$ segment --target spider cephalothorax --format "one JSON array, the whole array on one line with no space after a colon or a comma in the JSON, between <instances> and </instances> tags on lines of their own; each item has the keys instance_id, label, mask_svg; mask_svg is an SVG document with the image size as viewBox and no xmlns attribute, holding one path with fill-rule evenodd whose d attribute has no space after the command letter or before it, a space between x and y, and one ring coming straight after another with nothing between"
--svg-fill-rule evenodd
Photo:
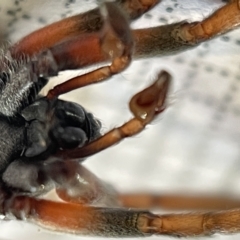
<instances>
[{"instance_id":1,"label":"spider cephalothorax","mask_svg":"<svg viewBox=\"0 0 240 240\"><path fill-rule=\"evenodd\" d=\"M171 78L167 72L162 71L151 86L136 94L130 101L130 109L135 117L122 125L101 136L100 131L100 123L80 105L57 99L59 95L84 86L106 80L127 68L133 58L170 54L191 48L202 42L231 30L238 26L240 22L239 1L232 0L203 21L191 23L183 22L151 28L130 30L129 21L138 17L155 5L159 1L129 0L104 3L97 9L65 19L34 32L1 52L0 75L0 201L0 213L6 215L10 214L20 219L26 219L55 230L78 234L124 237L125 236L147 236L151 234L159 234L175 236L189 236L208 235L217 232L240 232L240 210L211 213L200 213L180 215L156 215L147 211L119 208L126 206L141 207L135 200L151 207L162 205L161 198L149 195L127 196L121 195L100 180L80 164L85 158L101 151L126 138L138 133L159 114L164 110ZM64 70L81 68L96 63L106 63L106 65L91 72L71 79L51 89L45 97L38 95L41 88L48 82L49 78ZM36 198L54 188L63 202L55 202ZM236 202L230 200L208 199L200 199L221 207L226 205L236 207ZM194 207L200 202L190 199ZM175 200L183 200L175 196Z\"/></svg>"}]
</instances>

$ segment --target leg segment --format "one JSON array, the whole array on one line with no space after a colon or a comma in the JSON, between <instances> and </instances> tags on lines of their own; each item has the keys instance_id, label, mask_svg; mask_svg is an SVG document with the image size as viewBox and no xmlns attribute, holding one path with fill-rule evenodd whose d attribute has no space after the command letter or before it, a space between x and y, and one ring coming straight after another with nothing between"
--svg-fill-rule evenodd
<instances>
[{"instance_id":1,"label":"leg segment","mask_svg":"<svg viewBox=\"0 0 240 240\"><path fill-rule=\"evenodd\" d=\"M46 228L53 229L57 231L75 234L114 237L125 237L148 236L153 234L160 235L166 235L178 237L203 236L208 236L217 233L236 233L240 232L240 209L211 213L177 214L159 215L153 214L146 211L137 211L125 209L97 208L76 204L53 202L46 200L40 200L28 197L15 197L10 200L6 200L1 202L0 212L5 215L13 215L19 219L24 219L41 225Z\"/></svg>"},{"instance_id":2,"label":"leg segment","mask_svg":"<svg viewBox=\"0 0 240 240\"><path fill-rule=\"evenodd\" d=\"M23 55L33 56L46 49L52 48L53 54L59 62L66 58L72 62L71 57L77 59L76 55L87 57L83 62L80 61L77 66L79 68L99 62L110 61L111 57L105 54L100 43L99 34L93 34L101 29L104 21L99 10L94 10L87 13L81 14L61 21L48 26L33 33L23 39L11 48L12 55L16 58L19 58ZM215 12L209 17L198 23L178 23L151 28L132 30L135 46L133 54L133 58L142 58L154 56L161 56L174 54L174 53L190 49L200 43L227 32L239 26L240 20L240 9L238 0L233 0ZM147 10L158 2L154 0L150 1L144 0L138 2L137 0L119 0L120 5L130 9L137 9L132 12L142 14L143 9ZM54 45L70 40L59 47ZM77 46L81 48L76 52ZM75 38L76 36L80 39L77 41Z\"/></svg>"},{"instance_id":3,"label":"leg segment","mask_svg":"<svg viewBox=\"0 0 240 240\"><path fill-rule=\"evenodd\" d=\"M51 230L62 232L82 235L86 235L116 237L139 236L144 236L136 225L139 213L136 211L130 211L122 209L101 208L97 208L76 204L55 202L27 197L16 197L5 202L0 212L6 215L12 215L20 219L28 220Z\"/></svg>"},{"instance_id":4,"label":"leg segment","mask_svg":"<svg viewBox=\"0 0 240 240\"><path fill-rule=\"evenodd\" d=\"M54 23L38 30L28 35L15 44L11 49L12 56L16 58L20 58L26 55L31 57L38 54L40 52L68 39L75 37L81 34L95 32L100 30L103 24L103 20L101 17L99 9L94 9L94 10L81 14L61 20L61 21Z\"/></svg>"},{"instance_id":5,"label":"leg segment","mask_svg":"<svg viewBox=\"0 0 240 240\"><path fill-rule=\"evenodd\" d=\"M112 130L103 136L96 140L81 148L76 148L71 151L63 150L59 151L57 155L65 159L70 158L72 159L86 157L92 155L105 149L119 142L125 138L132 136L142 131L145 127L148 124L160 113L165 109L165 102L169 88L171 79L170 75L166 72L161 72L158 77L154 84L140 92L133 97L130 102L130 108L133 113L135 117L120 127Z\"/></svg>"},{"instance_id":6,"label":"leg segment","mask_svg":"<svg viewBox=\"0 0 240 240\"><path fill-rule=\"evenodd\" d=\"M116 41L108 45L109 41L105 41L106 45L103 48L102 41L104 37L103 31L93 32L85 34L76 33L74 32L72 36L68 31L72 32L72 28L66 23L72 19L67 19L66 22L59 22L51 29L51 25L28 36L14 46L11 50L13 56L17 58L23 55L31 56L49 48L58 66L58 71L69 69L79 68L102 62L110 62L114 57L109 53L117 51L115 56L122 56L117 49ZM234 0L219 9L208 18L199 23L178 23L151 28L132 30L133 40L135 47L133 50L133 58L144 58L148 57L169 55L192 48L200 43L238 27L240 20L239 2ZM116 29L116 21L112 21L115 23L114 32ZM60 33L54 33L59 30ZM39 58L41 62L41 54ZM65 28L66 25L70 27ZM126 2L123 0L122 3Z\"/></svg>"},{"instance_id":7,"label":"leg segment","mask_svg":"<svg viewBox=\"0 0 240 240\"><path fill-rule=\"evenodd\" d=\"M73 38L82 34L91 33L99 31L103 27L104 19L99 8L97 8L81 14L61 20L34 32L24 38L14 45L11 51L12 55L16 58L18 58L24 55L32 56L37 54L42 51L68 39ZM134 19L140 17L144 13L154 6L160 1L157 0L118 0L117 5L125 11L130 19Z\"/></svg>"},{"instance_id":8,"label":"leg segment","mask_svg":"<svg viewBox=\"0 0 240 240\"><path fill-rule=\"evenodd\" d=\"M159 235L166 235L176 237L188 237L207 236L212 235L216 233L223 233L227 234L240 232L240 223L239 225L240 217L240 209L231 210L219 212L199 213L179 214L157 215L145 214L141 214L138 219L138 223L140 223L140 226L138 225L142 232L154 234Z\"/></svg>"},{"instance_id":9,"label":"leg segment","mask_svg":"<svg viewBox=\"0 0 240 240\"><path fill-rule=\"evenodd\" d=\"M240 8L238 0L234 0L219 9L207 18L201 22L189 23L179 23L168 25L145 29L138 29L133 31L135 45L134 58L141 58L155 56L170 55L182 51L187 50L197 45L202 42L206 41L217 36L225 33L239 26L240 24Z\"/></svg>"},{"instance_id":10,"label":"leg segment","mask_svg":"<svg viewBox=\"0 0 240 240\"><path fill-rule=\"evenodd\" d=\"M207 40L212 38L221 34L223 34L239 26L240 24L240 4L239 0L234 0L227 4L212 14L212 15L205 19L201 22L194 24L190 25L186 25L186 30L182 37L187 41L195 43L195 42L199 42Z\"/></svg>"},{"instance_id":11,"label":"leg segment","mask_svg":"<svg viewBox=\"0 0 240 240\"><path fill-rule=\"evenodd\" d=\"M222 210L240 208L240 201L237 199L233 199L219 196L198 196L188 195L190 196L173 194L169 195L162 195L142 193L137 194L120 194L118 197L119 201L123 207L130 208L154 209L175 210L204 210L208 209L215 210Z\"/></svg>"}]
</instances>

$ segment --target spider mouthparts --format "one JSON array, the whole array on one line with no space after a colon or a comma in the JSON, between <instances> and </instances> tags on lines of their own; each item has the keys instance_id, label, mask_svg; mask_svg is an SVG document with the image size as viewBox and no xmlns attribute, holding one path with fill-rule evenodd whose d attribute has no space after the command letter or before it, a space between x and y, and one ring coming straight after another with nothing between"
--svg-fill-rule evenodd
<instances>
[{"instance_id":1,"label":"spider mouthparts","mask_svg":"<svg viewBox=\"0 0 240 240\"><path fill-rule=\"evenodd\" d=\"M153 84L147 88L133 96L129 104L130 109L134 115L134 116L140 120L146 121L147 123L153 120L154 117L165 109L165 102L170 86L171 78L170 74L165 71L163 71L159 73L157 78Z\"/></svg>"}]
</instances>

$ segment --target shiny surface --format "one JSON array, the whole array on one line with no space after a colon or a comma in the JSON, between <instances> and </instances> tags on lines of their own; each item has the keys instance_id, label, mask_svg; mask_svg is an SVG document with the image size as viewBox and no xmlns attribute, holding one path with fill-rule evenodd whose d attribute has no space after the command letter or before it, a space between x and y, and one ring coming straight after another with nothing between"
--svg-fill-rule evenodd
<instances>
[{"instance_id":1,"label":"shiny surface","mask_svg":"<svg viewBox=\"0 0 240 240\"><path fill-rule=\"evenodd\" d=\"M119 145L90 158L85 165L103 179L111 183L121 192L143 190L163 193L167 192L201 192L240 196L239 191L240 182L239 167L239 157L240 127L239 129L240 109L239 87L240 81L239 61L240 47L240 30L233 32L209 42L203 44L197 48L174 56L136 61L124 72L115 77L111 81L76 91L63 98L79 102L96 115L103 123L104 132L127 121L131 116L127 105L132 95L148 85L157 73L162 69L169 71L173 76L173 92L169 101L169 109L140 135L124 141ZM0 15L6 19L0 27L2 32L8 32L11 40L15 41L33 30L59 19L65 14L69 15L83 11L83 7L92 7L95 3L79 1L66 5L67 1L39 1L29 0L20 3L22 10L12 14ZM182 21L186 19L199 21L223 3L219 0L164 0L159 5L140 19L132 24L134 28L155 26L161 24ZM0 235L2 239L60 239L67 239L63 234L50 233L40 228L23 222L7 221L0 221ZM67 76L61 74L55 81L65 80L76 73L70 71ZM214 239L238 239L238 236L222 236L217 235ZM7 12L10 8L9 6L2 6L2 12ZM83 237L68 236L68 239L78 239ZM11 9L17 10L20 6L12 6ZM165 237L158 237L155 239L173 239ZM1 0L0 4L11 4ZM14 18L18 19L9 25Z\"/></svg>"}]
</instances>

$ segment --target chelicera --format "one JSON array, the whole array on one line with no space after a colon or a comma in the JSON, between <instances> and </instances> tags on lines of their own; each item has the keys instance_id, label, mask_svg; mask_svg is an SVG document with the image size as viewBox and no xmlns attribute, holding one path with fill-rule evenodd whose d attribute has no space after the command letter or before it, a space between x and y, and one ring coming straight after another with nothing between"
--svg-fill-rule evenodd
<instances>
[{"instance_id":1,"label":"chelicera","mask_svg":"<svg viewBox=\"0 0 240 240\"><path fill-rule=\"evenodd\" d=\"M164 110L171 78L167 72L162 71L151 86L136 94L130 101L130 109L135 116L123 125L101 136L100 132L101 124L94 116L79 105L58 99L59 95L87 85L103 81L127 68L133 59L158 55L166 55L191 48L202 42L231 30L240 24L240 3L235 0L230 1L207 18L200 22L189 23L185 22L145 29L130 30L129 21L140 16L159 2L152 0L120 0L115 2L104 3L97 9L62 20L30 34L6 50L2 51L0 67L1 88L0 105L1 151L0 160L0 213L7 217L12 215L19 219L25 219L53 230L77 234L121 237L132 236L148 236L152 234L159 234L183 237L205 235L221 232L231 233L240 231L239 221L240 215L239 209L208 213L157 215L144 210L128 209L129 205L137 208L167 206L174 199L179 202L192 202L190 207L197 208L200 204L207 208L214 206L220 208L226 205L234 208L239 204L231 200L215 199L191 199L177 196L165 197L138 195L120 195L87 170L81 164L87 157L97 153L128 137L138 133L159 114ZM47 83L49 78L64 70L80 68L101 62L106 65L94 71L74 78L51 89L45 97L39 95L39 91ZM64 202L56 202L37 198L53 188ZM180 208L185 205L178 204Z\"/></svg>"}]
</instances>

